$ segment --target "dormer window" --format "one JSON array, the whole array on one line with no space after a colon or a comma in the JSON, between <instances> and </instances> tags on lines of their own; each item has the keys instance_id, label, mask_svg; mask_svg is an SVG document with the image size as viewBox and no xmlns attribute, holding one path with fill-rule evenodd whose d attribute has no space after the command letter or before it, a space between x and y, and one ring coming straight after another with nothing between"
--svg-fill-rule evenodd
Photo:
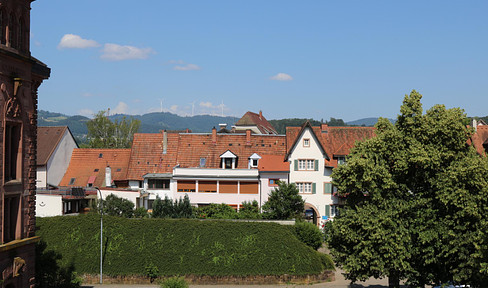
<instances>
[{"instance_id":1,"label":"dormer window","mask_svg":"<svg viewBox=\"0 0 488 288\"><path fill-rule=\"evenodd\" d=\"M303 147L310 147L310 139L306 138L307 139L303 139Z\"/></svg>"},{"instance_id":2,"label":"dormer window","mask_svg":"<svg viewBox=\"0 0 488 288\"><path fill-rule=\"evenodd\" d=\"M235 169L237 166L237 156L229 150L226 151L226 152L221 155L220 154L221 162L221 168L224 169Z\"/></svg>"},{"instance_id":3,"label":"dormer window","mask_svg":"<svg viewBox=\"0 0 488 288\"><path fill-rule=\"evenodd\" d=\"M249 157L249 168L257 168L258 166L259 159L261 159L261 155L260 157L259 155L255 153Z\"/></svg>"},{"instance_id":4,"label":"dormer window","mask_svg":"<svg viewBox=\"0 0 488 288\"><path fill-rule=\"evenodd\" d=\"M338 156L337 159L338 165L341 165L346 164L346 157L344 156Z\"/></svg>"}]
</instances>

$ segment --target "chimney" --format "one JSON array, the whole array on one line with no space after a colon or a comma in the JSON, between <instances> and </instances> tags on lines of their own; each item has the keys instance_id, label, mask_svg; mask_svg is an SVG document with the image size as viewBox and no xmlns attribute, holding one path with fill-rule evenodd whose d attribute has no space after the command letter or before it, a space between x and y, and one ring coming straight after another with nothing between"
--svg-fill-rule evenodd
<instances>
[{"instance_id":1,"label":"chimney","mask_svg":"<svg viewBox=\"0 0 488 288\"><path fill-rule=\"evenodd\" d=\"M251 145L251 131L252 130L248 129L246 131L246 145Z\"/></svg>"},{"instance_id":2,"label":"chimney","mask_svg":"<svg viewBox=\"0 0 488 288\"><path fill-rule=\"evenodd\" d=\"M262 110L259 111L259 117L261 121L262 119Z\"/></svg>"},{"instance_id":3,"label":"chimney","mask_svg":"<svg viewBox=\"0 0 488 288\"><path fill-rule=\"evenodd\" d=\"M215 144L216 144L217 140L217 131L215 127L213 127L212 130L212 143Z\"/></svg>"},{"instance_id":4,"label":"chimney","mask_svg":"<svg viewBox=\"0 0 488 288\"><path fill-rule=\"evenodd\" d=\"M472 125L474 129L475 132L477 132L477 123L476 119L473 119L472 121Z\"/></svg>"},{"instance_id":5,"label":"chimney","mask_svg":"<svg viewBox=\"0 0 488 288\"><path fill-rule=\"evenodd\" d=\"M321 129L322 133L328 133L328 125L326 124L321 124Z\"/></svg>"},{"instance_id":6,"label":"chimney","mask_svg":"<svg viewBox=\"0 0 488 288\"><path fill-rule=\"evenodd\" d=\"M167 138L167 133L165 129L163 132L163 154L166 154L167 152L167 145L168 147Z\"/></svg>"},{"instance_id":7,"label":"chimney","mask_svg":"<svg viewBox=\"0 0 488 288\"><path fill-rule=\"evenodd\" d=\"M105 186L107 187L111 187L112 185L111 170L110 166L107 165L105 173Z\"/></svg>"}]
</instances>

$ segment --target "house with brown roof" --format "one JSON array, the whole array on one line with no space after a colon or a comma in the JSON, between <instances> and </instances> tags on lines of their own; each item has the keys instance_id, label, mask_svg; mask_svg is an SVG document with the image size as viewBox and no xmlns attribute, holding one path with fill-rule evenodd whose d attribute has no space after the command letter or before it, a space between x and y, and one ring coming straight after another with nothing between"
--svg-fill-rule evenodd
<instances>
[{"instance_id":1,"label":"house with brown roof","mask_svg":"<svg viewBox=\"0 0 488 288\"><path fill-rule=\"evenodd\" d=\"M152 203L158 196L162 198L166 196L177 199L187 194L190 198L190 202L195 205L207 205L211 203L226 203L234 207L238 208L242 202L256 200L261 203L267 199L267 187L264 195L260 183L260 173L259 166L262 159L267 159L269 155L279 156L267 162L275 160L282 163L286 148L286 135L253 134L250 129L243 133L220 133L214 128L211 133L192 133L162 132L158 134L135 134L132 149L127 177L131 187L135 189L141 187L142 196L140 205L150 208ZM270 163L265 167L273 167Z\"/></svg>"},{"instance_id":2,"label":"house with brown roof","mask_svg":"<svg viewBox=\"0 0 488 288\"><path fill-rule=\"evenodd\" d=\"M70 130L67 126L54 126L50 127L37 127L37 171L36 188L45 188L54 187L58 186L67 169L74 148L79 148Z\"/></svg>"},{"instance_id":3,"label":"house with brown roof","mask_svg":"<svg viewBox=\"0 0 488 288\"><path fill-rule=\"evenodd\" d=\"M290 171L289 178L291 183L295 183L301 195L306 203L306 215L310 215L310 220L317 224L322 220L326 220L336 215L338 207L343 204L341 199L334 194L335 189L332 185L332 181L331 174L333 169L346 162L346 157L356 142L375 136L373 127L329 127L326 123L313 128L308 121L300 127L287 127L286 133L287 139L287 150L285 158L290 164Z\"/></svg>"},{"instance_id":4,"label":"house with brown roof","mask_svg":"<svg viewBox=\"0 0 488 288\"><path fill-rule=\"evenodd\" d=\"M259 113L255 113L248 111L243 116L232 128L232 131L237 132L245 132L246 130L250 130L256 134L267 134L276 135L279 133L275 129L266 119L263 115L261 110Z\"/></svg>"},{"instance_id":5,"label":"house with brown roof","mask_svg":"<svg viewBox=\"0 0 488 288\"><path fill-rule=\"evenodd\" d=\"M38 208L37 215L41 217L48 216L62 215L83 212L91 199L96 199L98 194L95 188L99 188L103 198L112 193L135 202L139 195L139 191L132 191L123 188L128 186L126 177L127 173L130 154L131 149L97 149L75 148L72 153L68 168L56 189L44 190L38 188L37 204ZM119 187L119 189L112 188Z\"/></svg>"}]
</instances>

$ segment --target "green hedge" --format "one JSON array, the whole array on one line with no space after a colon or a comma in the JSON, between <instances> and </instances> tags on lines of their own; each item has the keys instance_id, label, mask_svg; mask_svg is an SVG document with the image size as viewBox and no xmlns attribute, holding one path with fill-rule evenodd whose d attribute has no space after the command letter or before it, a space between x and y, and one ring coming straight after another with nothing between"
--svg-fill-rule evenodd
<instances>
[{"instance_id":1,"label":"green hedge","mask_svg":"<svg viewBox=\"0 0 488 288\"><path fill-rule=\"evenodd\" d=\"M177 275L273 275L292 274L296 275L317 274L324 270L324 261L317 252L300 242L287 227L272 223L232 222L233 221L178 219L128 219L104 216L104 275L145 275L145 268L154 265L162 276ZM73 264L77 272L95 274L99 273L100 225L100 215L93 214L68 217L37 218L38 234L49 248L62 255L61 265L67 266Z\"/></svg>"}]
</instances>

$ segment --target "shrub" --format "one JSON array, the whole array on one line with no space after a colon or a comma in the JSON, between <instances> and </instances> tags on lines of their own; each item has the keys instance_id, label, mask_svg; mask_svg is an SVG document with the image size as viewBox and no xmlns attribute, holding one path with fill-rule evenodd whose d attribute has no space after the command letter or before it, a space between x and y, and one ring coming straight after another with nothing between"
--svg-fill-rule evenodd
<instances>
[{"instance_id":1,"label":"shrub","mask_svg":"<svg viewBox=\"0 0 488 288\"><path fill-rule=\"evenodd\" d=\"M157 278L159 274L159 270L158 267L151 263L145 266L145 275L149 278L151 283Z\"/></svg>"},{"instance_id":2,"label":"shrub","mask_svg":"<svg viewBox=\"0 0 488 288\"><path fill-rule=\"evenodd\" d=\"M109 194L103 202L103 207L104 213L113 216L117 216L122 217L129 218L133 217L134 211L134 203L129 200L119 197L113 194Z\"/></svg>"},{"instance_id":3,"label":"shrub","mask_svg":"<svg viewBox=\"0 0 488 288\"><path fill-rule=\"evenodd\" d=\"M237 219L238 215L237 211L230 206L224 203L220 204L211 203L210 205L197 208L197 217L203 219L207 218L216 219Z\"/></svg>"},{"instance_id":4,"label":"shrub","mask_svg":"<svg viewBox=\"0 0 488 288\"><path fill-rule=\"evenodd\" d=\"M278 181L279 187L272 191L269 196L267 202L263 205L263 209L265 217L269 219L276 219L283 220L290 219L294 218L299 219L303 213L304 207L304 201L300 195L298 189L294 183L289 184L285 182Z\"/></svg>"},{"instance_id":5,"label":"shrub","mask_svg":"<svg viewBox=\"0 0 488 288\"><path fill-rule=\"evenodd\" d=\"M316 250L322 246L323 240L323 235L319 228L314 224L309 222L301 221L302 222L297 222L295 225L295 229L297 237L302 242Z\"/></svg>"},{"instance_id":6,"label":"shrub","mask_svg":"<svg viewBox=\"0 0 488 288\"><path fill-rule=\"evenodd\" d=\"M104 274L113 276L136 275L144 276L148 275L145 267L152 263L157 267L160 276L189 275L204 275L217 276L232 275L237 276L260 275L279 275L288 274L299 275L320 274L324 269L318 254L296 238L289 227L270 223L220 221L203 221L192 219L127 219L113 216L103 216ZM63 256L58 261L60 267L74 267L79 274L95 274L99 273L100 241L100 215L93 214L68 217L48 217L35 219L38 226L36 233L47 244L49 249Z\"/></svg>"},{"instance_id":7,"label":"shrub","mask_svg":"<svg viewBox=\"0 0 488 288\"><path fill-rule=\"evenodd\" d=\"M147 210L143 207L139 207L134 210L134 218L148 218L149 216L149 214Z\"/></svg>"},{"instance_id":8,"label":"shrub","mask_svg":"<svg viewBox=\"0 0 488 288\"><path fill-rule=\"evenodd\" d=\"M188 195L185 194L184 199L180 198L179 200L175 199L174 202L167 196L162 201L158 195L153 204L153 208L152 217L155 218L193 218L193 211Z\"/></svg>"},{"instance_id":9,"label":"shrub","mask_svg":"<svg viewBox=\"0 0 488 288\"><path fill-rule=\"evenodd\" d=\"M329 254L325 254L323 253L317 252L324 270L335 270L335 267L334 262L332 258Z\"/></svg>"},{"instance_id":10,"label":"shrub","mask_svg":"<svg viewBox=\"0 0 488 288\"><path fill-rule=\"evenodd\" d=\"M171 277L161 282L161 288L188 288L189 286L183 277Z\"/></svg>"},{"instance_id":11,"label":"shrub","mask_svg":"<svg viewBox=\"0 0 488 288\"><path fill-rule=\"evenodd\" d=\"M257 201L253 199L252 203L251 201L244 201L241 205L239 210L238 215L240 219L261 219L262 215L259 211L259 205Z\"/></svg>"}]
</instances>

